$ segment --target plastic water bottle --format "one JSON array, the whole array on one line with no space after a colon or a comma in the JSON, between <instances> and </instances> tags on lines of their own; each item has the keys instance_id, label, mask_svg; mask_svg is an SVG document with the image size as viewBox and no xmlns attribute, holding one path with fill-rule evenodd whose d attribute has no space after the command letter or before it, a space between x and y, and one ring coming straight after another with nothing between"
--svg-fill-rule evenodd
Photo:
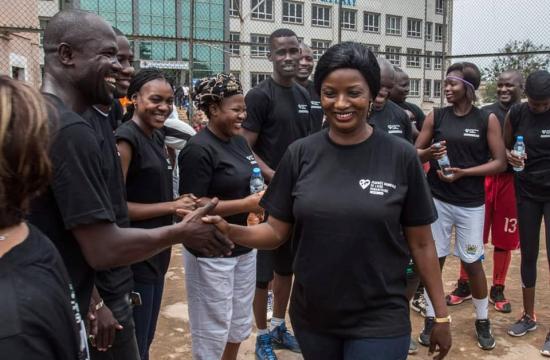
<instances>
[{"instance_id":1,"label":"plastic water bottle","mask_svg":"<svg viewBox=\"0 0 550 360\"><path fill-rule=\"evenodd\" d=\"M516 141L511 152L513 155L522 158L526 157L525 156L525 145L523 140L523 136L517 136ZM513 171L520 172L524 170L524 166L523 165L520 167L513 167Z\"/></svg>"},{"instance_id":2,"label":"plastic water bottle","mask_svg":"<svg viewBox=\"0 0 550 360\"><path fill-rule=\"evenodd\" d=\"M253 167L252 174L250 180L250 193L252 194L260 192L264 190L265 185L264 180L261 174L261 171L259 167L255 167L254 169Z\"/></svg>"},{"instance_id":3,"label":"plastic water bottle","mask_svg":"<svg viewBox=\"0 0 550 360\"><path fill-rule=\"evenodd\" d=\"M444 176L449 177L453 175L452 171L450 170L451 166L450 161L446 153L444 156L437 160L439 166ZM441 148L441 146L442 146L440 142L437 142L433 145L437 148Z\"/></svg>"}]
</instances>

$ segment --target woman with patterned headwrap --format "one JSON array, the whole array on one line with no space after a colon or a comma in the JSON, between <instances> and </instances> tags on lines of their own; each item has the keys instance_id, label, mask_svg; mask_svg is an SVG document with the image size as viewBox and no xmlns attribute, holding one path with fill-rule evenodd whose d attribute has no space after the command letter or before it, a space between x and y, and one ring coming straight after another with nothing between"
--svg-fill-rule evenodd
<instances>
[{"instance_id":1,"label":"woman with patterned headwrap","mask_svg":"<svg viewBox=\"0 0 550 360\"><path fill-rule=\"evenodd\" d=\"M199 109L204 111L209 120L207 127L192 138L180 154L178 160L180 175L180 193L191 193L200 198L199 203L207 202L211 198L216 197L220 200L214 212L232 223L246 225L248 213L260 211L259 203L262 193L250 195L250 179L253 168L257 167L256 161L244 137L239 136L241 125L246 117L246 107L241 84L231 75L219 74L213 77L204 79L195 85L194 99ZM256 270L256 250L236 245L230 257L218 258L207 258L190 249L185 249L184 256L189 315L192 338L193 359L236 359L240 343L249 337L252 326L252 303L254 295Z\"/></svg>"}]
</instances>

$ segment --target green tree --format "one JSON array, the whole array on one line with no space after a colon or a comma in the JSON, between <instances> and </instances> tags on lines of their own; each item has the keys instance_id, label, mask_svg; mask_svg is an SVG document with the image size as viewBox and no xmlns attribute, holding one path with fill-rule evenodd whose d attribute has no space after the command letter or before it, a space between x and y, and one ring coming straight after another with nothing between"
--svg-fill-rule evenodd
<instances>
[{"instance_id":1,"label":"green tree","mask_svg":"<svg viewBox=\"0 0 550 360\"><path fill-rule=\"evenodd\" d=\"M482 69L482 78L486 81L484 102L494 102L496 99L496 82L499 75L504 71L513 69L518 70L522 73L525 79L531 73L536 70L543 69L548 69L550 66L550 47L542 45L536 45L530 40L519 41L516 40L508 42L500 51L502 55L493 60L489 66ZM533 54L528 52L536 52L539 51L545 51L548 53L540 54Z\"/></svg>"}]
</instances>

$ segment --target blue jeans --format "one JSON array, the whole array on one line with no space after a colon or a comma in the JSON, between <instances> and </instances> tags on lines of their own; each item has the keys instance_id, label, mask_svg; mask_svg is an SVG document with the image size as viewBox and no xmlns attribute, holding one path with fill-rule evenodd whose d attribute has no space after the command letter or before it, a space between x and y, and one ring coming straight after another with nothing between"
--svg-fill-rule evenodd
<instances>
[{"instance_id":1,"label":"blue jeans","mask_svg":"<svg viewBox=\"0 0 550 360\"><path fill-rule=\"evenodd\" d=\"M410 335L394 337L376 338L340 338L294 327L294 332L302 351L302 354L305 360L354 360L358 359L365 360L405 360L408 355L408 351L410 343Z\"/></svg>"},{"instance_id":2,"label":"blue jeans","mask_svg":"<svg viewBox=\"0 0 550 360\"><path fill-rule=\"evenodd\" d=\"M154 337L158 317L160 309L164 285L164 276L153 283L141 283L135 280L134 281L134 291L139 292L141 297L142 302L142 306L136 306L133 313L136 337L141 360L149 360L149 349Z\"/></svg>"}]
</instances>

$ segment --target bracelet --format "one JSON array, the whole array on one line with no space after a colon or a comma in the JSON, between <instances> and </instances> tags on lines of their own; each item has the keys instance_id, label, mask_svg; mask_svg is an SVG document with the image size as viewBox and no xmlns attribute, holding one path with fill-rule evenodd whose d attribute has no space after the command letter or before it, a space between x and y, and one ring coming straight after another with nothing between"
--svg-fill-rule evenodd
<instances>
[{"instance_id":1,"label":"bracelet","mask_svg":"<svg viewBox=\"0 0 550 360\"><path fill-rule=\"evenodd\" d=\"M449 315L445 317L435 317L434 320L435 323L451 323L452 321L452 319L450 315Z\"/></svg>"},{"instance_id":2,"label":"bracelet","mask_svg":"<svg viewBox=\"0 0 550 360\"><path fill-rule=\"evenodd\" d=\"M97 311L101 309L105 305L103 299L101 299L95 306L95 310Z\"/></svg>"}]
</instances>

